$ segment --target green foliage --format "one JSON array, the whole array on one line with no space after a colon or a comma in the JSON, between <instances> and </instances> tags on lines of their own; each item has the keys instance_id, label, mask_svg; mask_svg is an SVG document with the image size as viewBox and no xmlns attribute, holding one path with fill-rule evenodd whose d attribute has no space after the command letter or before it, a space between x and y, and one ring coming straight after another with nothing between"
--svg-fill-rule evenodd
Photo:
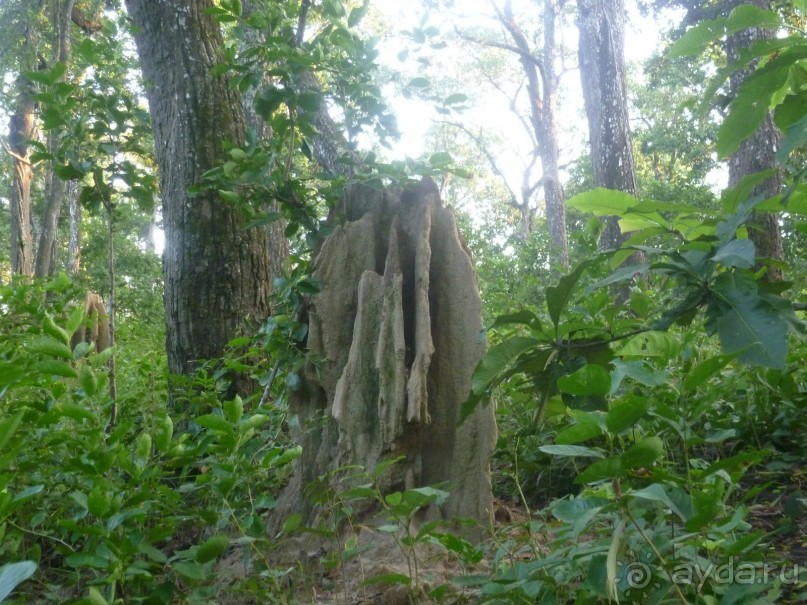
<instances>
[{"instance_id":1,"label":"green foliage","mask_svg":"<svg viewBox=\"0 0 807 605\"><path fill-rule=\"evenodd\" d=\"M46 284L47 299L37 285L13 285L0 288L0 304L10 312L1 320L3 369L0 381L0 557L18 564L2 568L1 587L9 592L16 585L16 602L208 602L220 589L211 570L238 540L245 558L263 567L269 546L262 515L273 506L272 496L287 465L300 452L276 442L278 416L247 409L241 399L218 401L216 408L192 417L168 412L163 381L155 381L157 368L145 366L152 376L142 381L138 364L122 367L119 384L127 387L126 395L118 400L119 412L115 425L109 423L110 400L107 388L107 363L112 349L96 354L82 343L70 351L68 336L83 319L75 300L83 300L64 278ZM186 396L190 399L202 397L196 384ZM36 583L22 583L37 566Z\"/></svg>"}]
</instances>

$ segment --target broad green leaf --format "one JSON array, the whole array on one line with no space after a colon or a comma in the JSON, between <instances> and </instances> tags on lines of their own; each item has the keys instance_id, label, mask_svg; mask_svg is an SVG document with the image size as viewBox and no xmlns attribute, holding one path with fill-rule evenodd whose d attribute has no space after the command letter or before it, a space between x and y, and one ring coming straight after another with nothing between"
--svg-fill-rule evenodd
<instances>
[{"instance_id":1,"label":"broad green leaf","mask_svg":"<svg viewBox=\"0 0 807 605\"><path fill-rule=\"evenodd\" d=\"M541 326L539 318L532 312L526 309L521 310L516 312L497 316L490 329L504 325L510 325L515 324L528 326L534 329L540 330Z\"/></svg>"},{"instance_id":2,"label":"broad green leaf","mask_svg":"<svg viewBox=\"0 0 807 605\"><path fill-rule=\"evenodd\" d=\"M669 508L674 513L681 518L682 521L686 522L687 518L666 492L664 486L656 483L639 490L631 491L626 495L636 498L647 500L660 502Z\"/></svg>"},{"instance_id":3,"label":"broad green leaf","mask_svg":"<svg viewBox=\"0 0 807 605\"><path fill-rule=\"evenodd\" d=\"M719 262L725 267L734 267L743 269L753 267L755 260L755 247L753 242L749 239L733 239L723 245L717 250L712 258L713 261Z\"/></svg>"},{"instance_id":4,"label":"broad green leaf","mask_svg":"<svg viewBox=\"0 0 807 605\"><path fill-rule=\"evenodd\" d=\"M14 588L29 578L36 572L37 566L33 561L21 561L0 566L0 602L10 595Z\"/></svg>"},{"instance_id":5,"label":"broad green leaf","mask_svg":"<svg viewBox=\"0 0 807 605\"><path fill-rule=\"evenodd\" d=\"M234 433L234 425L221 416L214 414L207 414L195 419L195 421L198 425L208 429L230 434Z\"/></svg>"},{"instance_id":6,"label":"broad green leaf","mask_svg":"<svg viewBox=\"0 0 807 605\"><path fill-rule=\"evenodd\" d=\"M723 273L715 281L712 290L717 300L710 303L709 311L716 319L717 330L723 350L727 353L739 353L739 359L747 363L779 369L783 369L788 348L788 325L786 319L764 299L758 293L756 284L751 277L744 274Z\"/></svg>"},{"instance_id":7,"label":"broad green leaf","mask_svg":"<svg viewBox=\"0 0 807 605\"><path fill-rule=\"evenodd\" d=\"M440 169L445 167L451 164L453 160L449 152L439 152L431 155L429 159L429 162L432 167Z\"/></svg>"},{"instance_id":8,"label":"broad green leaf","mask_svg":"<svg viewBox=\"0 0 807 605\"><path fill-rule=\"evenodd\" d=\"M622 233L627 233L647 228L652 228L661 227L668 228L668 223L661 215L656 212L648 213L643 213L629 212L621 216L618 222Z\"/></svg>"},{"instance_id":9,"label":"broad green leaf","mask_svg":"<svg viewBox=\"0 0 807 605\"><path fill-rule=\"evenodd\" d=\"M538 448L542 452L552 455L564 457L586 457L603 458L604 454L601 450L575 445L545 445Z\"/></svg>"},{"instance_id":10,"label":"broad green leaf","mask_svg":"<svg viewBox=\"0 0 807 605\"><path fill-rule=\"evenodd\" d=\"M285 521L283 525L282 531L287 534L292 532L296 530L301 525L302 521L302 517L301 513L297 512L289 516Z\"/></svg>"},{"instance_id":11,"label":"broad green leaf","mask_svg":"<svg viewBox=\"0 0 807 605\"><path fill-rule=\"evenodd\" d=\"M195 554L195 560L202 564L209 562L218 557L225 552L229 545L229 537L223 534L219 534L213 536L206 540L203 544L199 546Z\"/></svg>"},{"instance_id":12,"label":"broad green leaf","mask_svg":"<svg viewBox=\"0 0 807 605\"><path fill-rule=\"evenodd\" d=\"M49 355L67 360L72 359L72 352L66 344L50 337L40 337L28 343L27 347L31 352Z\"/></svg>"},{"instance_id":13,"label":"broad green leaf","mask_svg":"<svg viewBox=\"0 0 807 605\"><path fill-rule=\"evenodd\" d=\"M57 404L56 408L61 416L65 416L79 421L84 420L94 420L96 417L92 411L80 405L68 402L61 402Z\"/></svg>"},{"instance_id":14,"label":"broad green leaf","mask_svg":"<svg viewBox=\"0 0 807 605\"><path fill-rule=\"evenodd\" d=\"M566 523L573 523L583 515L591 510L599 510L608 505L612 502L606 498L593 497L589 498L575 498L568 500L563 500L551 508L553 516Z\"/></svg>"},{"instance_id":15,"label":"broad green leaf","mask_svg":"<svg viewBox=\"0 0 807 605\"><path fill-rule=\"evenodd\" d=\"M688 373L683 382L683 385L686 390L692 390L696 388L718 372L739 355L739 351L735 353L715 356L702 362L696 366Z\"/></svg>"},{"instance_id":16,"label":"broad green leaf","mask_svg":"<svg viewBox=\"0 0 807 605\"><path fill-rule=\"evenodd\" d=\"M633 196L624 192L602 188L597 188L593 190L578 194L566 201L567 205L586 213L591 213L597 216L622 216L632 207L638 205L639 201Z\"/></svg>"},{"instance_id":17,"label":"broad green leaf","mask_svg":"<svg viewBox=\"0 0 807 605\"><path fill-rule=\"evenodd\" d=\"M775 12L748 4L744 4L736 7L731 11L727 19L726 24L727 33L734 33L741 30L753 27L766 28L776 28L780 27L782 23L780 18Z\"/></svg>"},{"instance_id":18,"label":"broad green leaf","mask_svg":"<svg viewBox=\"0 0 807 605\"><path fill-rule=\"evenodd\" d=\"M43 360L33 364L33 369L42 374L46 374L60 376L70 378L74 378L78 376L74 368L67 362L59 360Z\"/></svg>"},{"instance_id":19,"label":"broad green leaf","mask_svg":"<svg viewBox=\"0 0 807 605\"><path fill-rule=\"evenodd\" d=\"M742 90L729 107L729 112L718 132L715 149L719 157L726 158L738 149L742 141L748 138L758 129L768 112L768 97L761 97L749 94L742 95Z\"/></svg>"},{"instance_id":20,"label":"broad green leaf","mask_svg":"<svg viewBox=\"0 0 807 605\"><path fill-rule=\"evenodd\" d=\"M556 444L561 445L568 445L582 442L599 436L603 432L600 426L596 423L592 421L585 421L574 424L559 432L555 439Z\"/></svg>"},{"instance_id":21,"label":"broad green leaf","mask_svg":"<svg viewBox=\"0 0 807 605\"><path fill-rule=\"evenodd\" d=\"M649 406L649 400L641 397L631 397L617 403L609 411L606 417L606 423L609 431L613 433L618 433L634 425L646 412Z\"/></svg>"},{"instance_id":22,"label":"broad green leaf","mask_svg":"<svg viewBox=\"0 0 807 605\"><path fill-rule=\"evenodd\" d=\"M807 143L807 116L802 112L803 117L788 127L785 135L781 142L776 154L777 160L782 163L786 162L790 155L793 151L802 147Z\"/></svg>"},{"instance_id":23,"label":"broad green leaf","mask_svg":"<svg viewBox=\"0 0 807 605\"><path fill-rule=\"evenodd\" d=\"M610 390L611 382L611 378L610 374L604 367L594 364L588 364L573 373L559 378L557 382L558 389L564 393L580 396L590 395L601 396L607 395Z\"/></svg>"},{"instance_id":24,"label":"broad green leaf","mask_svg":"<svg viewBox=\"0 0 807 605\"><path fill-rule=\"evenodd\" d=\"M625 474L623 467L621 458L618 456L608 458L596 461L585 469L575 478L574 483L577 484L594 482L606 479L611 479L619 477Z\"/></svg>"},{"instance_id":25,"label":"broad green leaf","mask_svg":"<svg viewBox=\"0 0 807 605\"><path fill-rule=\"evenodd\" d=\"M204 566L194 561L179 561L172 564L172 569L181 576L187 579L197 581L207 580L208 574Z\"/></svg>"},{"instance_id":26,"label":"broad green leaf","mask_svg":"<svg viewBox=\"0 0 807 605\"><path fill-rule=\"evenodd\" d=\"M616 353L621 356L650 357L657 357L665 359L671 359L677 357L679 345L676 337L668 332L658 331L649 331L637 335L627 341L623 347Z\"/></svg>"},{"instance_id":27,"label":"broad green leaf","mask_svg":"<svg viewBox=\"0 0 807 605\"><path fill-rule=\"evenodd\" d=\"M712 43L720 39L724 35L726 18L718 18L718 19L702 21L690 29L680 38L673 43L668 52L669 58L678 58L688 56L695 56L700 54Z\"/></svg>"},{"instance_id":28,"label":"broad green leaf","mask_svg":"<svg viewBox=\"0 0 807 605\"><path fill-rule=\"evenodd\" d=\"M522 354L537 346L541 342L533 338L519 337L512 337L491 348L483 357L472 376L472 391L476 393L481 392L506 377L506 372L511 369L517 358Z\"/></svg>"},{"instance_id":29,"label":"broad green leaf","mask_svg":"<svg viewBox=\"0 0 807 605\"><path fill-rule=\"evenodd\" d=\"M657 459L663 456L664 450L664 445L662 440L656 436L650 436L636 443L621 455L622 464L625 469L640 468L650 467Z\"/></svg>"}]
</instances>

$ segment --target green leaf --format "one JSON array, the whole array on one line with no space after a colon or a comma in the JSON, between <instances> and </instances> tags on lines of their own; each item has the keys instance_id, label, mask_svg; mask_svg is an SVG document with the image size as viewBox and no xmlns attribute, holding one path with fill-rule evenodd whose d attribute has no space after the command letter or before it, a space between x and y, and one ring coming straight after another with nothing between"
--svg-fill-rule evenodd
<instances>
[{"instance_id":1,"label":"green leaf","mask_svg":"<svg viewBox=\"0 0 807 605\"><path fill-rule=\"evenodd\" d=\"M717 330L723 350L727 353L739 353L739 359L747 363L779 369L783 369L788 348L788 325L786 319L764 299L758 293L756 284L750 276L740 273L723 273L715 280L712 290L716 298L709 304L709 312L716 320Z\"/></svg>"},{"instance_id":2,"label":"green leaf","mask_svg":"<svg viewBox=\"0 0 807 605\"><path fill-rule=\"evenodd\" d=\"M89 593L87 599L90 605L109 605L106 599L97 588L93 587L89 587Z\"/></svg>"},{"instance_id":3,"label":"green leaf","mask_svg":"<svg viewBox=\"0 0 807 605\"><path fill-rule=\"evenodd\" d=\"M429 162L431 166L438 169L443 168L451 164L453 160L449 152L439 152L431 155L429 159Z\"/></svg>"},{"instance_id":4,"label":"green leaf","mask_svg":"<svg viewBox=\"0 0 807 605\"><path fill-rule=\"evenodd\" d=\"M791 153L795 150L804 146L807 142L807 116L802 113L803 117L788 127L785 135L781 142L776 154L777 160L782 163L786 162Z\"/></svg>"},{"instance_id":5,"label":"green leaf","mask_svg":"<svg viewBox=\"0 0 807 605\"><path fill-rule=\"evenodd\" d=\"M398 573L388 573L384 574L375 575L363 581L361 585L384 584L388 584L409 586L411 583L411 579L406 575Z\"/></svg>"},{"instance_id":6,"label":"green leaf","mask_svg":"<svg viewBox=\"0 0 807 605\"><path fill-rule=\"evenodd\" d=\"M643 357L657 357L665 359L672 359L676 357L678 353L678 342L675 336L667 332L659 331L649 331L637 335L627 341L617 354L624 357L628 356Z\"/></svg>"},{"instance_id":7,"label":"green leaf","mask_svg":"<svg viewBox=\"0 0 807 605\"><path fill-rule=\"evenodd\" d=\"M413 88L428 88L431 84L427 78L423 77L418 77L409 81L406 87Z\"/></svg>"},{"instance_id":8,"label":"green leaf","mask_svg":"<svg viewBox=\"0 0 807 605\"><path fill-rule=\"evenodd\" d=\"M754 27L774 29L780 27L782 23L780 17L774 12L769 10L765 10L757 6L746 4L735 7L730 13L726 22L727 33L734 33L743 29Z\"/></svg>"},{"instance_id":9,"label":"green leaf","mask_svg":"<svg viewBox=\"0 0 807 605\"><path fill-rule=\"evenodd\" d=\"M570 445L545 445L538 448L542 452L552 455L566 457L585 457L604 458L604 453L600 450L582 446Z\"/></svg>"},{"instance_id":10,"label":"green leaf","mask_svg":"<svg viewBox=\"0 0 807 605\"><path fill-rule=\"evenodd\" d=\"M719 262L725 267L734 267L743 269L753 267L755 260L755 244L749 239L733 239L721 246L712 257L712 261Z\"/></svg>"},{"instance_id":11,"label":"green leaf","mask_svg":"<svg viewBox=\"0 0 807 605\"><path fill-rule=\"evenodd\" d=\"M567 205L586 213L591 213L597 216L610 216L615 215L620 216L626 213L630 208L639 204L639 201L633 196L625 192L602 188L596 188L593 190L578 194L566 201Z\"/></svg>"},{"instance_id":12,"label":"green leaf","mask_svg":"<svg viewBox=\"0 0 807 605\"><path fill-rule=\"evenodd\" d=\"M296 530L301 525L302 521L302 516L298 511L289 516L285 521L282 528L283 533L287 534L292 532Z\"/></svg>"},{"instance_id":13,"label":"green leaf","mask_svg":"<svg viewBox=\"0 0 807 605\"><path fill-rule=\"evenodd\" d=\"M194 561L178 561L173 564L172 567L175 572L187 579L197 581L203 581L207 579L208 574L204 566Z\"/></svg>"},{"instance_id":14,"label":"green leaf","mask_svg":"<svg viewBox=\"0 0 807 605\"><path fill-rule=\"evenodd\" d=\"M594 364L588 364L573 373L559 378L557 382L558 389L564 393L580 396L590 395L599 396L606 396L610 390L611 382L610 373L602 366Z\"/></svg>"},{"instance_id":15,"label":"green leaf","mask_svg":"<svg viewBox=\"0 0 807 605\"><path fill-rule=\"evenodd\" d=\"M72 352L66 344L58 340L48 337L40 337L28 343L27 347L31 352L49 355L67 360L72 359Z\"/></svg>"},{"instance_id":16,"label":"green leaf","mask_svg":"<svg viewBox=\"0 0 807 605\"><path fill-rule=\"evenodd\" d=\"M533 338L519 337L512 337L491 348L483 357L472 376L472 391L476 393L484 391L505 378L507 371L511 369L514 363L519 356L540 344L540 341Z\"/></svg>"},{"instance_id":17,"label":"green leaf","mask_svg":"<svg viewBox=\"0 0 807 605\"><path fill-rule=\"evenodd\" d=\"M758 128L767 114L769 97L761 97L748 93L744 95L742 89L729 107L729 112L719 129L715 149L719 157L725 158L738 150L741 142L751 136Z\"/></svg>"},{"instance_id":18,"label":"green leaf","mask_svg":"<svg viewBox=\"0 0 807 605\"><path fill-rule=\"evenodd\" d=\"M646 413L650 402L646 398L638 397L631 397L627 399L619 402L610 409L606 417L606 423L608 430L614 433L618 433L632 426Z\"/></svg>"},{"instance_id":19,"label":"green leaf","mask_svg":"<svg viewBox=\"0 0 807 605\"><path fill-rule=\"evenodd\" d=\"M229 203L235 204L240 203L242 198L238 193L231 191L223 190L219 190L218 194L220 198Z\"/></svg>"},{"instance_id":20,"label":"green leaf","mask_svg":"<svg viewBox=\"0 0 807 605\"><path fill-rule=\"evenodd\" d=\"M449 96L443 100L443 105L449 106L450 105L455 105L465 103L468 101L468 96L464 94L460 93L456 93Z\"/></svg>"},{"instance_id":21,"label":"green leaf","mask_svg":"<svg viewBox=\"0 0 807 605\"><path fill-rule=\"evenodd\" d=\"M64 361L56 360L43 360L33 364L33 369L42 374L55 375L70 378L74 378L78 376L75 370L71 365Z\"/></svg>"},{"instance_id":22,"label":"green leaf","mask_svg":"<svg viewBox=\"0 0 807 605\"><path fill-rule=\"evenodd\" d=\"M621 455L622 464L625 469L650 467L657 459L663 456L664 450L663 440L656 436L650 436L636 443Z\"/></svg>"},{"instance_id":23,"label":"green leaf","mask_svg":"<svg viewBox=\"0 0 807 605\"><path fill-rule=\"evenodd\" d=\"M566 306L583 272L591 263L589 262L583 262L576 267L571 273L565 276L561 277L557 286L551 286L546 288L546 302L548 311L556 330L560 322L560 317L563 310Z\"/></svg>"},{"instance_id":24,"label":"green leaf","mask_svg":"<svg viewBox=\"0 0 807 605\"><path fill-rule=\"evenodd\" d=\"M33 561L21 561L0 566L0 602L10 595L14 588L29 578L36 572L37 566Z\"/></svg>"},{"instance_id":25,"label":"green leaf","mask_svg":"<svg viewBox=\"0 0 807 605\"><path fill-rule=\"evenodd\" d=\"M715 356L700 363L691 370L684 379L683 384L685 390L693 390L702 384L718 372L739 355L739 352L728 354Z\"/></svg>"},{"instance_id":26,"label":"green leaf","mask_svg":"<svg viewBox=\"0 0 807 605\"><path fill-rule=\"evenodd\" d=\"M64 345L68 345L70 341L70 337L67 332L56 324L50 314L46 314L43 323L43 331L49 336L61 341Z\"/></svg>"},{"instance_id":27,"label":"green leaf","mask_svg":"<svg viewBox=\"0 0 807 605\"><path fill-rule=\"evenodd\" d=\"M66 402L61 402L55 406L61 416L65 416L79 421L86 420L95 420L95 414L87 408L77 404Z\"/></svg>"},{"instance_id":28,"label":"green leaf","mask_svg":"<svg viewBox=\"0 0 807 605\"><path fill-rule=\"evenodd\" d=\"M195 560L202 564L206 563L215 559L225 552L229 545L229 537L223 534L218 534L207 539L203 544L199 546L195 554Z\"/></svg>"},{"instance_id":29,"label":"green leaf","mask_svg":"<svg viewBox=\"0 0 807 605\"><path fill-rule=\"evenodd\" d=\"M647 500L660 502L670 509L673 513L677 515L685 522L688 521L686 517L675 503L666 492L664 486L660 484L651 484L645 488L638 490L629 492L627 495L631 497Z\"/></svg>"},{"instance_id":30,"label":"green leaf","mask_svg":"<svg viewBox=\"0 0 807 605\"><path fill-rule=\"evenodd\" d=\"M90 367L85 363L81 368L79 379L81 386L87 396L92 396L97 392L98 382L97 378Z\"/></svg>"},{"instance_id":31,"label":"green leaf","mask_svg":"<svg viewBox=\"0 0 807 605\"><path fill-rule=\"evenodd\" d=\"M556 444L561 445L565 445L579 443L597 437L602 434L602 430L600 426L593 421L581 421L559 432L555 439Z\"/></svg>"},{"instance_id":32,"label":"green leaf","mask_svg":"<svg viewBox=\"0 0 807 605\"><path fill-rule=\"evenodd\" d=\"M577 484L594 482L606 479L612 479L623 475L624 473L621 458L617 456L596 461L585 469L575 478L574 483Z\"/></svg>"},{"instance_id":33,"label":"green leaf","mask_svg":"<svg viewBox=\"0 0 807 605\"><path fill-rule=\"evenodd\" d=\"M195 422L200 426L209 430L214 430L229 434L234 434L234 426L224 418L222 416L214 414L207 414L195 419Z\"/></svg>"},{"instance_id":34,"label":"green leaf","mask_svg":"<svg viewBox=\"0 0 807 605\"><path fill-rule=\"evenodd\" d=\"M688 56L695 56L700 54L712 43L720 39L724 35L726 18L718 18L718 19L702 21L690 29L680 38L673 43L668 52L669 58L678 58Z\"/></svg>"},{"instance_id":35,"label":"green leaf","mask_svg":"<svg viewBox=\"0 0 807 605\"><path fill-rule=\"evenodd\" d=\"M6 418L0 421L0 452L5 452L10 439L20 426L24 415L24 410L20 410L14 415L9 418Z\"/></svg>"}]
</instances>

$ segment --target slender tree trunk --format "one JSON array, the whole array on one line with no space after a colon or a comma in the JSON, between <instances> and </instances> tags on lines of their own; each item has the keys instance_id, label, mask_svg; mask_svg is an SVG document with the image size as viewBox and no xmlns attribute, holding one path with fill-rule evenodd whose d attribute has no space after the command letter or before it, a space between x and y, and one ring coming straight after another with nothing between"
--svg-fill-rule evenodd
<instances>
[{"instance_id":1,"label":"slender tree trunk","mask_svg":"<svg viewBox=\"0 0 807 605\"><path fill-rule=\"evenodd\" d=\"M624 36L625 14L624 0L578 0L579 56L580 72L586 112L589 124L590 143L595 185L632 194L636 194L636 182L634 160L630 137L624 59ZM600 241L600 246L605 249L617 248L623 240L617 217L608 217Z\"/></svg>"},{"instance_id":2,"label":"slender tree trunk","mask_svg":"<svg viewBox=\"0 0 807 605\"><path fill-rule=\"evenodd\" d=\"M58 131L53 130L48 133L48 143L49 153L53 155L47 177L46 202L40 229L35 266L35 275L39 277L47 277L53 273L56 256L56 247L58 220L65 195L65 184L55 173L54 168L57 161L56 156L60 147L61 135ZM55 60L65 64L69 61L70 51L70 39L71 17L75 0L64 0L57 4L54 21L57 31Z\"/></svg>"},{"instance_id":3,"label":"slender tree trunk","mask_svg":"<svg viewBox=\"0 0 807 605\"><path fill-rule=\"evenodd\" d=\"M777 170L776 174L756 188L752 195L770 198L780 193L782 181L775 155L780 143L780 134L771 117L769 112L760 126L752 136L742 142L739 148L729 159L729 187L735 186L743 176L771 169ZM779 261L785 259L777 213L754 213L749 229L749 237L755 245L757 258ZM741 50L756 41L774 36L771 30L753 28L740 31L727 37L726 42L727 59L730 64L737 59ZM767 10L771 9L771 0L726 0L725 15L740 4L751 4ZM743 70L733 73L730 80L730 88L732 97L742 85L751 70ZM766 280L781 280L783 276L781 268L768 264Z\"/></svg>"},{"instance_id":4,"label":"slender tree trunk","mask_svg":"<svg viewBox=\"0 0 807 605\"><path fill-rule=\"evenodd\" d=\"M28 276L33 275L33 262L34 254L31 220L31 186L33 175L32 165L29 160L29 142L35 135L35 105L33 97L32 84L25 76L21 75L16 79L17 98L14 112L9 121L9 143L12 154L13 168L12 187L10 199L11 245L11 267L13 273Z\"/></svg>"},{"instance_id":5,"label":"slender tree trunk","mask_svg":"<svg viewBox=\"0 0 807 605\"><path fill-rule=\"evenodd\" d=\"M558 79L554 71L556 51L555 31L556 11L556 0L543 0L543 25L544 43L540 59L532 54L529 43L515 20L510 0L508 0L499 18L515 43L524 72L527 78L527 88L530 104L530 119L542 165L547 224L552 242L556 250L557 260L560 265L568 267L568 246L564 197L559 174L558 143L555 107ZM528 230L531 226L531 221L522 223Z\"/></svg>"},{"instance_id":6,"label":"slender tree trunk","mask_svg":"<svg viewBox=\"0 0 807 605\"><path fill-rule=\"evenodd\" d=\"M128 11L135 27L135 37L143 71L152 118L163 203L163 217L166 240L164 262L168 360L171 371L177 374L192 373L197 361L218 357L246 319L262 320L269 312L270 287L267 231L256 229L244 230L244 216L238 208L220 199L215 189L202 188L189 194L188 187L202 185L202 175L223 159L225 142L244 145L246 122L241 98L224 77L213 77L209 70L222 60L223 43L217 22L206 12L215 5L212 0L127 0ZM244 376L234 381L234 390L244 394L253 387Z\"/></svg>"},{"instance_id":7,"label":"slender tree trunk","mask_svg":"<svg viewBox=\"0 0 807 605\"><path fill-rule=\"evenodd\" d=\"M74 180L68 182L67 188L68 188L67 194L69 207L69 231L68 254L67 271L70 276L76 276L80 268L81 254L82 218L82 209L78 199L78 181Z\"/></svg>"}]
</instances>

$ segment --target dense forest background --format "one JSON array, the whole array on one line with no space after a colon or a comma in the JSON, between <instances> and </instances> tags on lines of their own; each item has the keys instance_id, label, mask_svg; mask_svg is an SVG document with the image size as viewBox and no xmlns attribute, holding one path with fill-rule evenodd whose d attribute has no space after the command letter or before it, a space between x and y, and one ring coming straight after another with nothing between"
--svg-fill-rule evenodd
<instances>
[{"instance_id":1,"label":"dense forest background","mask_svg":"<svg viewBox=\"0 0 807 605\"><path fill-rule=\"evenodd\" d=\"M353 0L1 0L0 5L0 129L0 543L0 603L751 603L802 602L807 594L805 324L807 85L807 3L802 0L427 0L409 5ZM386 283L403 283L398 362L358 360L358 350L377 343L358 332L377 328L363 289L334 275L351 272L362 247L338 248L339 236L361 234L393 251L376 261ZM388 381L406 402L425 392L423 410L405 412L421 443L396 433L364 448L370 420L333 410L334 392L384 393ZM336 357L346 367L377 364L348 387L332 367ZM657 46L632 62L646 27L655 27ZM465 464L479 471L474 484L451 475ZM302 402L319 402L323 412L303 419ZM463 240L448 253L457 221ZM418 241L419 230L441 234Z\"/></svg>"}]
</instances>

